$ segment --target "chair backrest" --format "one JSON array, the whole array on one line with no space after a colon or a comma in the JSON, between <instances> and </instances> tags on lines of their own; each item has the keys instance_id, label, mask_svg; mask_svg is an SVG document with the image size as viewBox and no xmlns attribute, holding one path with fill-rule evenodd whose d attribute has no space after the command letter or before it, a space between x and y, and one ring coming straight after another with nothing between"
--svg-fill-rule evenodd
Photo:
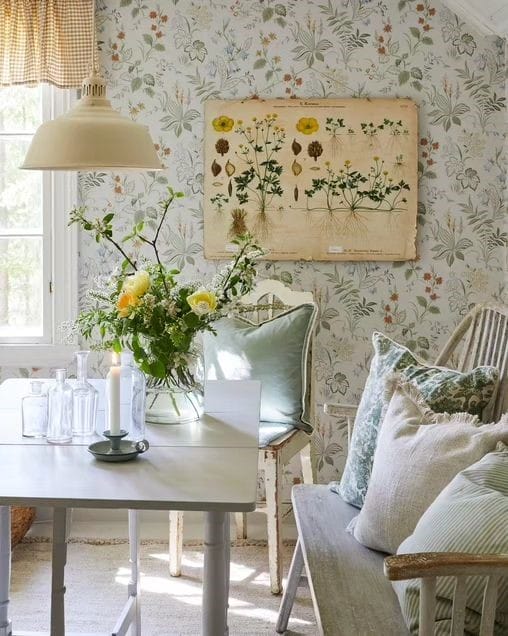
<instances>
[{"instance_id":1,"label":"chair backrest","mask_svg":"<svg viewBox=\"0 0 508 636\"><path fill-rule=\"evenodd\" d=\"M258 282L252 291L241 299L242 308L238 308L239 313L255 323L259 323L272 318L290 309L306 304L316 305L312 292L292 290L280 281L273 279L263 279ZM314 377L312 361L312 337L307 355L305 384L307 388L307 402L312 422L314 422Z\"/></svg>"},{"instance_id":2,"label":"chair backrest","mask_svg":"<svg viewBox=\"0 0 508 636\"><path fill-rule=\"evenodd\" d=\"M441 353L436 360L436 365L449 365L452 358L457 360L456 366L459 371L466 371L481 365L491 365L497 367L500 373L500 380L499 387L494 400L482 416L484 420L498 420L502 414L508 411L508 307L491 304L477 305L461 322L452 334Z\"/></svg>"}]
</instances>

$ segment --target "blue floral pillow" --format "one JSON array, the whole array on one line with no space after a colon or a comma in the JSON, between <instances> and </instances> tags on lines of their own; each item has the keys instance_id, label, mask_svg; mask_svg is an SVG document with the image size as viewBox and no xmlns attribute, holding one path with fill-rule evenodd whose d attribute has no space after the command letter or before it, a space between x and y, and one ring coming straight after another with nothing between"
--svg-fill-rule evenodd
<instances>
[{"instance_id":1,"label":"blue floral pillow","mask_svg":"<svg viewBox=\"0 0 508 636\"><path fill-rule=\"evenodd\" d=\"M466 412L481 416L482 411L492 398L498 385L499 373L496 368L487 366L478 367L467 373L462 373L455 370L438 367L430 367L423 364L406 348L379 332L374 332L373 337L374 355L356 417L345 469L338 487L332 486L332 490L338 492L345 501L357 507L362 508L370 477L379 429L388 405L388 400L385 396L385 378L395 372L400 372L403 378L408 379L416 385L431 409L437 412Z\"/></svg>"}]
</instances>

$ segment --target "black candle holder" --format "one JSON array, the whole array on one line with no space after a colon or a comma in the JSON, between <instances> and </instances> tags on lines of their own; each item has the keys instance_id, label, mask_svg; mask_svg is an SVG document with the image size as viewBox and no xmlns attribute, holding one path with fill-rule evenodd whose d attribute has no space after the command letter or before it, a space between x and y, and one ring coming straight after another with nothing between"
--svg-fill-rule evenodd
<instances>
[{"instance_id":1,"label":"black candle holder","mask_svg":"<svg viewBox=\"0 0 508 636\"><path fill-rule=\"evenodd\" d=\"M89 452L93 454L95 458L101 461L114 462L119 462L128 461L134 459L140 454L148 450L149 444L147 440L143 440L136 442L132 442L128 440L122 441L128 432L122 429L118 434L111 434L109 429L103 432L104 437L109 441L103 441L92 443L88 448Z\"/></svg>"}]
</instances>

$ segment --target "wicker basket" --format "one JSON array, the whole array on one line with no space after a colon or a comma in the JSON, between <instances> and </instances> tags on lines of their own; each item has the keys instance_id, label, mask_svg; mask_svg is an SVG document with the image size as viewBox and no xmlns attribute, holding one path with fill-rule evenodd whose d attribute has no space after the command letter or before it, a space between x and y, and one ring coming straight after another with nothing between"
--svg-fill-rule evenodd
<instances>
[{"instance_id":1,"label":"wicker basket","mask_svg":"<svg viewBox=\"0 0 508 636\"><path fill-rule=\"evenodd\" d=\"M13 506L11 509L11 546L14 547L22 540L30 528L35 518L36 510L32 507L27 508L25 507L19 507Z\"/></svg>"}]
</instances>

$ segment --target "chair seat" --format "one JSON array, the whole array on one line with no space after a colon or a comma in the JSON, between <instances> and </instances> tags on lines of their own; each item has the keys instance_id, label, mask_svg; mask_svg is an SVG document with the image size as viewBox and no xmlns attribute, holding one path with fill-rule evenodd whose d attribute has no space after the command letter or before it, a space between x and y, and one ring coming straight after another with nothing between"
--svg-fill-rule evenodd
<instances>
[{"instance_id":1,"label":"chair seat","mask_svg":"<svg viewBox=\"0 0 508 636\"><path fill-rule=\"evenodd\" d=\"M297 429L293 425L285 423L263 422L261 420L259 428L259 447L263 448L271 444L274 440L285 435L291 431Z\"/></svg>"}]
</instances>

